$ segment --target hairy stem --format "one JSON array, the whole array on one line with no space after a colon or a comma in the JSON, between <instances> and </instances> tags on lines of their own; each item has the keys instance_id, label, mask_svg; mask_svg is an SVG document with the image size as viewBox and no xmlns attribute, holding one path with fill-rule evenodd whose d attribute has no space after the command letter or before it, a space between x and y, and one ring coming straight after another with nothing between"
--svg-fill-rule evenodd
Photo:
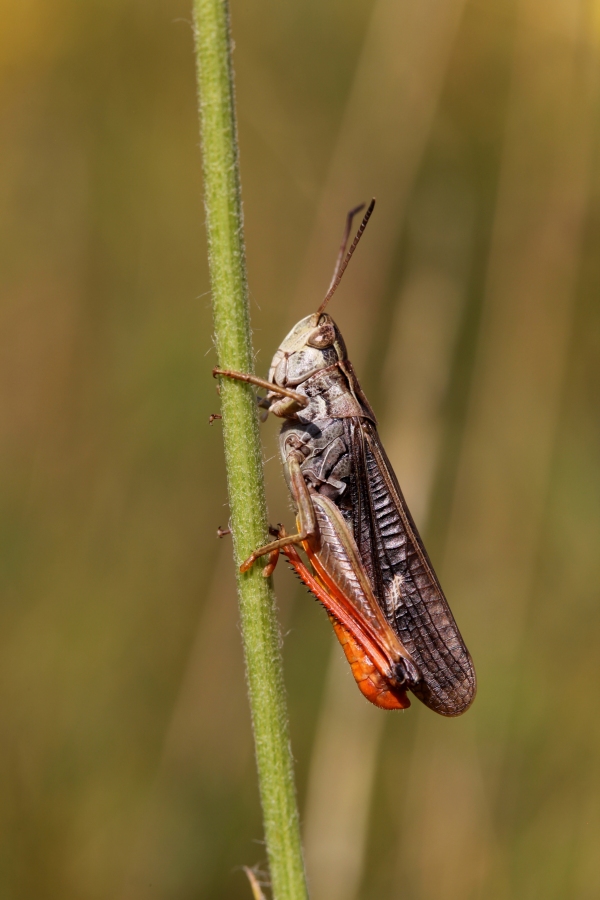
<instances>
[{"instance_id":1,"label":"hairy stem","mask_svg":"<svg viewBox=\"0 0 600 900\"><path fill-rule=\"evenodd\" d=\"M276 900L306 900L307 893L302 856L282 672L279 635L271 585L262 575L261 563L254 566L246 574L239 574L239 565L251 552L267 541L267 518L256 404L251 385L221 377L220 381L227 475L241 619L261 797L273 895ZM220 368L253 372L247 293L228 8L227 0L194 0L197 64L207 227L217 355Z\"/></svg>"}]
</instances>

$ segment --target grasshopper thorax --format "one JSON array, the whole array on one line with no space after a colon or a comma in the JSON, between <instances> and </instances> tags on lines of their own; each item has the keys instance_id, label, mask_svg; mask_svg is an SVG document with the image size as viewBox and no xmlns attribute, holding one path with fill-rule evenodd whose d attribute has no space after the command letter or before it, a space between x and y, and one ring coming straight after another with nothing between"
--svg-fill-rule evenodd
<instances>
[{"instance_id":1,"label":"grasshopper thorax","mask_svg":"<svg viewBox=\"0 0 600 900\"><path fill-rule=\"evenodd\" d=\"M346 347L339 330L330 316L326 313L308 315L295 325L286 337L274 355L269 373L269 381L283 387L294 387L301 384L319 371L347 359Z\"/></svg>"}]
</instances>

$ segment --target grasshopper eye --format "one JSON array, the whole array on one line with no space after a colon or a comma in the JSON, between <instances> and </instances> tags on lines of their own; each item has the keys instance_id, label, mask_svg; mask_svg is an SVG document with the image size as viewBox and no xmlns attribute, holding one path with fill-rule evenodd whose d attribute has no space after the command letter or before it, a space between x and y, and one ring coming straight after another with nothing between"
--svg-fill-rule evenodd
<instances>
[{"instance_id":1,"label":"grasshopper eye","mask_svg":"<svg viewBox=\"0 0 600 900\"><path fill-rule=\"evenodd\" d=\"M332 324L325 324L315 329L310 335L307 340L307 344L312 347L319 349L323 349L332 346L335 341L335 330Z\"/></svg>"}]
</instances>

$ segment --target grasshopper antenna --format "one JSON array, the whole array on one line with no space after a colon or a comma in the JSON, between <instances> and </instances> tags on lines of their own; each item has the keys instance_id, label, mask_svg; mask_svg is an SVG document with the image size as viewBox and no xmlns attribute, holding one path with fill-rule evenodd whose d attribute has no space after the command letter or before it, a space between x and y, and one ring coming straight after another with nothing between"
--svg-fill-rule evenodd
<instances>
[{"instance_id":1,"label":"grasshopper antenna","mask_svg":"<svg viewBox=\"0 0 600 900\"><path fill-rule=\"evenodd\" d=\"M350 211L349 211L347 215L345 228L336 263L331 281L328 290L329 291L333 285L343 262L352 225L353 219L358 213L364 209L366 203L362 203Z\"/></svg>"},{"instance_id":2,"label":"grasshopper antenna","mask_svg":"<svg viewBox=\"0 0 600 900\"><path fill-rule=\"evenodd\" d=\"M346 255L344 256L354 216L364 208L364 203L349 212L347 217L345 229L332 279L326 295L316 314L317 317L321 315L337 288L352 256L360 240L373 211L375 204L375 198L373 198L370 203L355 237Z\"/></svg>"}]
</instances>

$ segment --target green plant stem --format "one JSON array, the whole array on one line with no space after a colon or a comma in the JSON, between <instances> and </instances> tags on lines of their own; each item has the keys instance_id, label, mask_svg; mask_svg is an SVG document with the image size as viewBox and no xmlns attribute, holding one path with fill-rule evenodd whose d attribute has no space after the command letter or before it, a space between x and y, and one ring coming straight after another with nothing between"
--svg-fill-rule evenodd
<instances>
[{"instance_id":1,"label":"green plant stem","mask_svg":"<svg viewBox=\"0 0 600 900\"><path fill-rule=\"evenodd\" d=\"M255 565L246 575L239 574L239 563L268 540L266 507L256 403L253 389L249 385L221 378L221 398L231 520L248 683L271 882L275 900L307 900L294 782L280 650L280 640L271 585L262 575L262 565ZM194 0L197 63L206 211L216 346L220 367L253 372L244 250L228 5L224 0Z\"/></svg>"}]
</instances>

